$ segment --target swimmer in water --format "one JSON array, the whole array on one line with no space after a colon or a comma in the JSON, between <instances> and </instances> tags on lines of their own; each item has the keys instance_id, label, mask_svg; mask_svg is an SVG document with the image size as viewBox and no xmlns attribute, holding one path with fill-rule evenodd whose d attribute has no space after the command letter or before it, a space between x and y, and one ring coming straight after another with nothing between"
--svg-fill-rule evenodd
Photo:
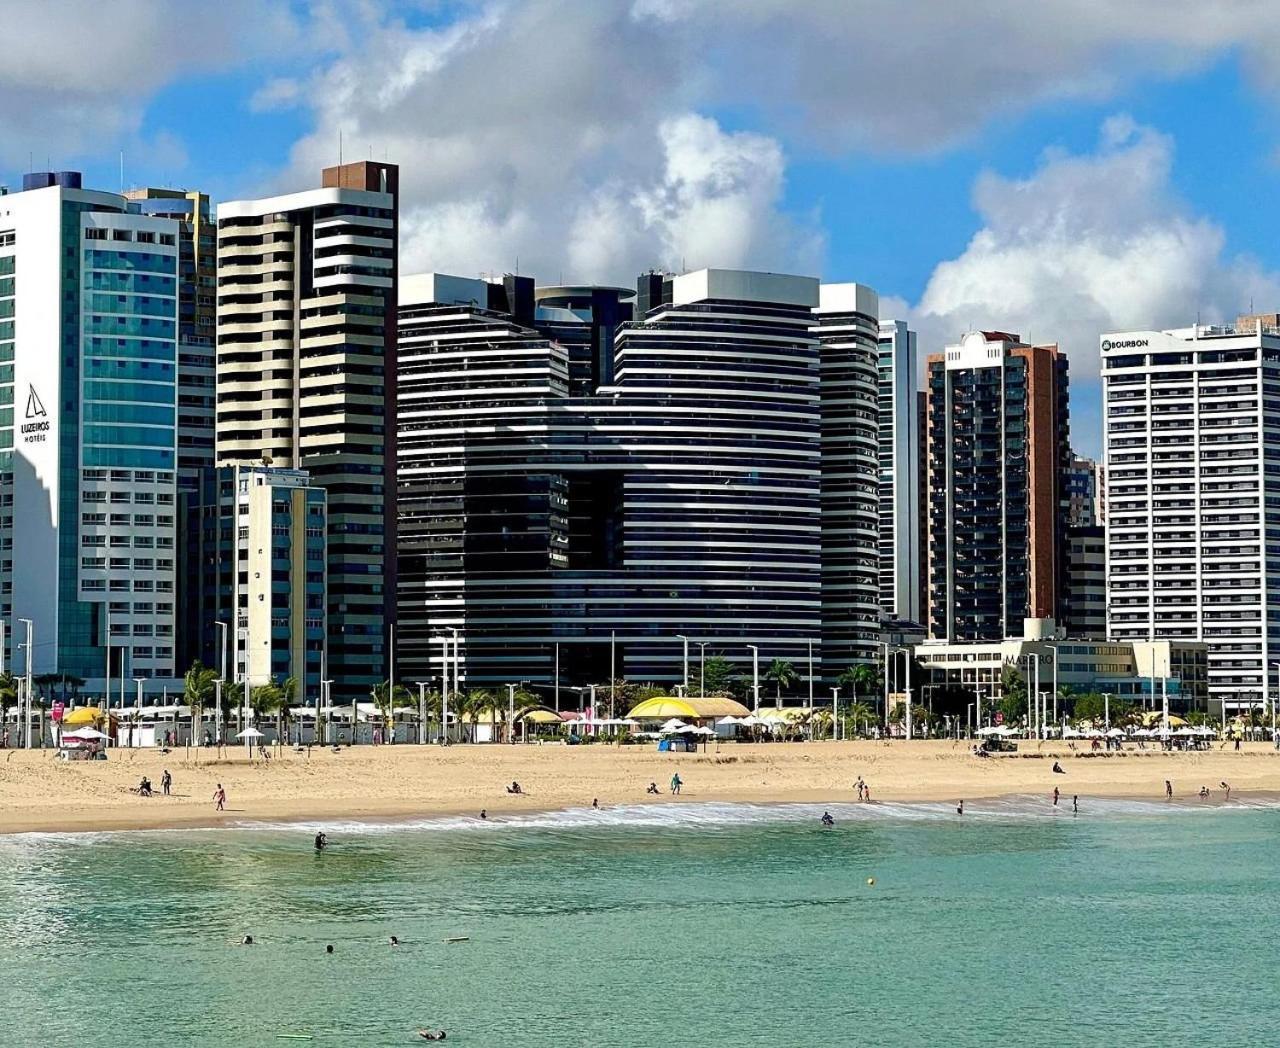
<instances>
[{"instance_id":1,"label":"swimmer in water","mask_svg":"<svg viewBox=\"0 0 1280 1048\"><path fill-rule=\"evenodd\" d=\"M325 948L326 954L330 955L334 953L334 946L331 944L327 944Z\"/></svg>"},{"instance_id":2,"label":"swimmer in water","mask_svg":"<svg viewBox=\"0 0 1280 1048\"><path fill-rule=\"evenodd\" d=\"M319 852L323 850L328 845L327 836L324 832L320 832L315 835L314 846L316 851Z\"/></svg>"},{"instance_id":3,"label":"swimmer in water","mask_svg":"<svg viewBox=\"0 0 1280 1048\"><path fill-rule=\"evenodd\" d=\"M254 945L255 943L252 935L245 935L240 942L239 945Z\"/></svg>"},{"instance_id":4,"label":"swimmer in water","mask_svg":"<svg viewBox=\"0 0 1280 1048\"><path fill-rule=\"evenodd\" d=\"M957 805L956 811L958 815L964 815L964 802L962 798Z\"/></svg>"},{"instance_id":5,"label":"swimmer in water","mask_svg":"<svg viewBox=\"0 0 1280 1048\"><path fill-rule=\"evenodd\" d=\"M487 820L487 810L482 809L478 817L482 820Z\"/></svg>"},{"instance_id":6,"label":"swimmer in water","mask_svg":"<svg viewBox=\"0 0 1280 1048\"><path fill-rule=\"evenodd\" d=\"M821 821L822 825L829 828L834 825L834 819L828 811L824 811Z\"/></svg>"},{"instance_id":7,"label":"swimmer in water","mask_svg":"<svg viewBox=\"0 0 1280 1048\"><path fill-rule=\"evenodd\" d=\"M417 1032L422 1039L430 1041L444 1041L446 1038L446 1032L442 1029L434 1031L424 1029Z\"/></svg>"}]
</instances>

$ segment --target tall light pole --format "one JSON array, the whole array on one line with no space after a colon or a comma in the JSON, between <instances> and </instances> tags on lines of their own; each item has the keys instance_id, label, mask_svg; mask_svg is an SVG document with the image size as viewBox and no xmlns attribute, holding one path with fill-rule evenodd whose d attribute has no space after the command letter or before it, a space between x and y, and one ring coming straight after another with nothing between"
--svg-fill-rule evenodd
<instances>
[{"instance_id":1,"label":"tall light pole","mask_svg":"<svg viewBox=\"0 0 1280 1048\"><path fill-rule=\"evenodd\" d=\"M610 653L610 718L615 717L616 695L616 630L611 630Z\"/></svg>"},{"instance_id":2,"label":"tall light pole","mask_svg":"<svg viewBox=\"0 0 1280 1048\"><path fill-rule=\"evenodd\" d=\"M683 672L682 676L684 689L687 696L689 685L689 638L684 635L677 635L677 639L682 640L683 650L682 658L683 660Z\"/></svg>"},{"instance_id":3,"label":"tall light pole","mask_svg":"<svg viewBox=\"0 0 1280 1048\"><path fill-rule=\"evenodd\" d=\"M556 642L554 646L554 709L558 715L561 709L560 702L560 643Z\"/></svg>"},{"instance_id":4,"label":"tall light pole","mask_svg":"<svg viewBox=\"0 0 1280 1048\"><path fill-rule=\"evenodd\" d=\"M26 647L24 704L21 708L25 709L22 731L22 736L25 748L31 749L31 720L33 676L33 622L30 618L17 620L26 627Z\"/></svg>"},{"instance_id":5,"label":"tall light pole","mask_svg":"<svg viewBox=\"0 0 1280 1048\"><path fill-rule=\"evenodd\" d=\"M219 634L220 674L224 680L227 678L227 658L228 636L229 624L222 621L216 621L215 624Z\"/></svg>"},{"instance_id":6,"label":"tall light pole","mask_svg":"<svg viewBox=\"0 0 1280 1048\"><path fill-rule=\"evenodd\" d=\"M839 686L832 686L833 706L833 741L838 741L839 737L838 703L839 691Z\"/></svg>"},{"instance_id":7,"label":"tall light pole","mask_svg":"<svg viewBox=\"0 0 1280 1048\"><path fill-rule=\"evenodd\" d=\"M143 685L146 678L135 677L133 679L137 686L136 706L140 709L143 704Z\"/></svg>"},{"instance_id":8,"label":"tall light pole","mask_svg":"<svg viewBox=\"0 0 1280 1048\"><path fill-rule=\"evenodd\" d=\"M759 648L755 645L747 645L752 654L753 680L753 698L754 706L753 713L758 715L760 703L759 686Z\"/></svg>"},{"instance_id":9,"label":"tall light pole","mask_svg":"<svg viewBox=\"0 0 1280 1048\"><path fill-rule=\"evenodd\" d=\"M331 687L334 682L333 679L322 679L321 684L321 701L331 717L332 706ZM327 716L325 721L326 733L329 725L329 717Z\"/></svg>"},{"instance_id":10,"label":"tall light pole","mask_svg":"<svg viewBox=\"0 0 1280 1048\"><path fill-rule=\"evenodd\" d=\"M510 742L514 743L514 698L516 686L513 682L506 685L508 692L509 707L508 712L508 722L507 729Z\"/></svg>"},{"instance_id":11,"label":"tall light pole","mask_svg":"<svg viewBox=\"0 0 1280 1048\"><path fill-rule=\"evenodd\" d=\"M419 745L425 744L425 726L426 704L425 690L428 682L422 681L415 682L419 689L419 720L418 741Z\"/></svg>"},{"instance_id":12,"label":"tall light pole","mask_svg":"<svg viewBox=\"0 0 1280 1048\"><path fill-rule=\"evenodd\" d=\"M705 697L706 693L705 688L705 650L708 642L699 642L700 654L700 697Z\"/></svg>"},{"instance_id":13,"label":"tall light pole","mask_svg":"<svg viewBox=\"0 0 1280 1048\"><path fill-rule=\"evenodd\" d=\"M808 704L811 711L814 705L814 669L813 642L811 638L808 642Z\"/></svg>"}]
</instances>

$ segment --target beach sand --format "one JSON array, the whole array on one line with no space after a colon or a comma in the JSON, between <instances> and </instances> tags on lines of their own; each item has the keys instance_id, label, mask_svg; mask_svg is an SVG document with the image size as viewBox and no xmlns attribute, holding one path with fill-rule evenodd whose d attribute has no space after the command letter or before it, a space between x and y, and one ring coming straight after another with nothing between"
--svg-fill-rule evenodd
<instances>
[{"instance_id":1,"label":"beach sand","mask_svg":"<svg viewBox=\"0 0 1280 1048\"><path fill-rule=\"evenodd\" d=\"M308 756L285 749L267 763L247 760L243 747L230 748L222 760L211 750L113 750L105 762L59 762L51 751L0 751L0 833L213 826L260 820L379 820L438 814L505 813L617 804L670 803L669 781L676 770L685 782L680 801L799 802L825 803L854 801L853 783L860 775L869 783L874 801L968 801L1017 794L1049 794L1057 785L1069 804L1071 795L1163 799L1165 778L1172 780L1178 799L1193 798L1204 784L1221 800L1220 780L1230 782L1234 797L1280 792L1280 754L1263 742L1188 754L1132 749L1121 754L1081 756L1058 742L1020 744L1021 753L980 759L971 755L969 742L835 742L714 745L696 755L658 753L652 745L623 747L546 745L360 746L335 753L315 747ZM148 800L128 792L146 774L158 793ZM228 791L227 811L215 814L211 797L218 782ZM159 796L161 773L167 767L174 777L173 797ZM503 787L514 779L522 783L523 796L508 795ZM658 798L644 793L651 780L664 791ZM1051 773L1053 760L1060 760L1067 774Z\"/></svg>"}]
</instances>

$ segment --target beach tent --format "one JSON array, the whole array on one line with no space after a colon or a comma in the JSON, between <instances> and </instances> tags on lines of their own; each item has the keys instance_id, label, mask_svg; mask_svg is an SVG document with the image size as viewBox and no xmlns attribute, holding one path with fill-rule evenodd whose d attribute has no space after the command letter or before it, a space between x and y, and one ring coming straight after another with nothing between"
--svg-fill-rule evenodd
<instances>
[{"instance_id":1,"label":"beach tent","mask_svg":"<svg viewBox=\"0 0 1280 1048\"><path fill-rule=\"evenodd\" d=\"M64 714L61 722L64 727L95 726L107 716L97 707L82 707Z\"/></svg>"},{"instance_id":2,"label":"beach tent","mask_svg":"<svg viewBox=\"0 0 1280 1048\"><path fill-rule=\"evenodd\" d=\"M62 735L63 740L81 741L106 740L109 736L91 727L83 727L71 732L67 732Z\"/></svg>"},{"instance_id":3,"label":"beach tent","mask_svg":"<svg viewBox=\"0 0 1280 1048\"><path fill-rule=\"evenodd\" d=\"M745 717L750 713L746 707L732 699L720 697L655 697L639 703L628 712L627 717L637 721L663 721L677 717L685 722L712 721L725 716Z\"/></svg>"}]
</instances>

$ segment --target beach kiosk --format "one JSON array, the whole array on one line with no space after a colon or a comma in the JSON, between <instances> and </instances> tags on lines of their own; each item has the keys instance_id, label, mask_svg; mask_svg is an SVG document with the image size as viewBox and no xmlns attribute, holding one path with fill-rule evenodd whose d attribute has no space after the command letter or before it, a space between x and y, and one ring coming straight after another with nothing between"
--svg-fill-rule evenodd
<instances>
[{"instance_id":1,"label":"beach kiosk","mask_svg":"<svg viewBox=\"0 0 1280 1048\"><path fill-rule=\"evenodd\" d=\"M715 728L718 721L726 717L743 718L751 712L740 703L728 697L680 697L662 696L644 700L630 710L626 717L636 722L641 730L659 734L659 750L690 748L716 735ZM687 730L681 731L662 730L670 727L673 721L680 723Z\"/></svg>"}]
</instances>

